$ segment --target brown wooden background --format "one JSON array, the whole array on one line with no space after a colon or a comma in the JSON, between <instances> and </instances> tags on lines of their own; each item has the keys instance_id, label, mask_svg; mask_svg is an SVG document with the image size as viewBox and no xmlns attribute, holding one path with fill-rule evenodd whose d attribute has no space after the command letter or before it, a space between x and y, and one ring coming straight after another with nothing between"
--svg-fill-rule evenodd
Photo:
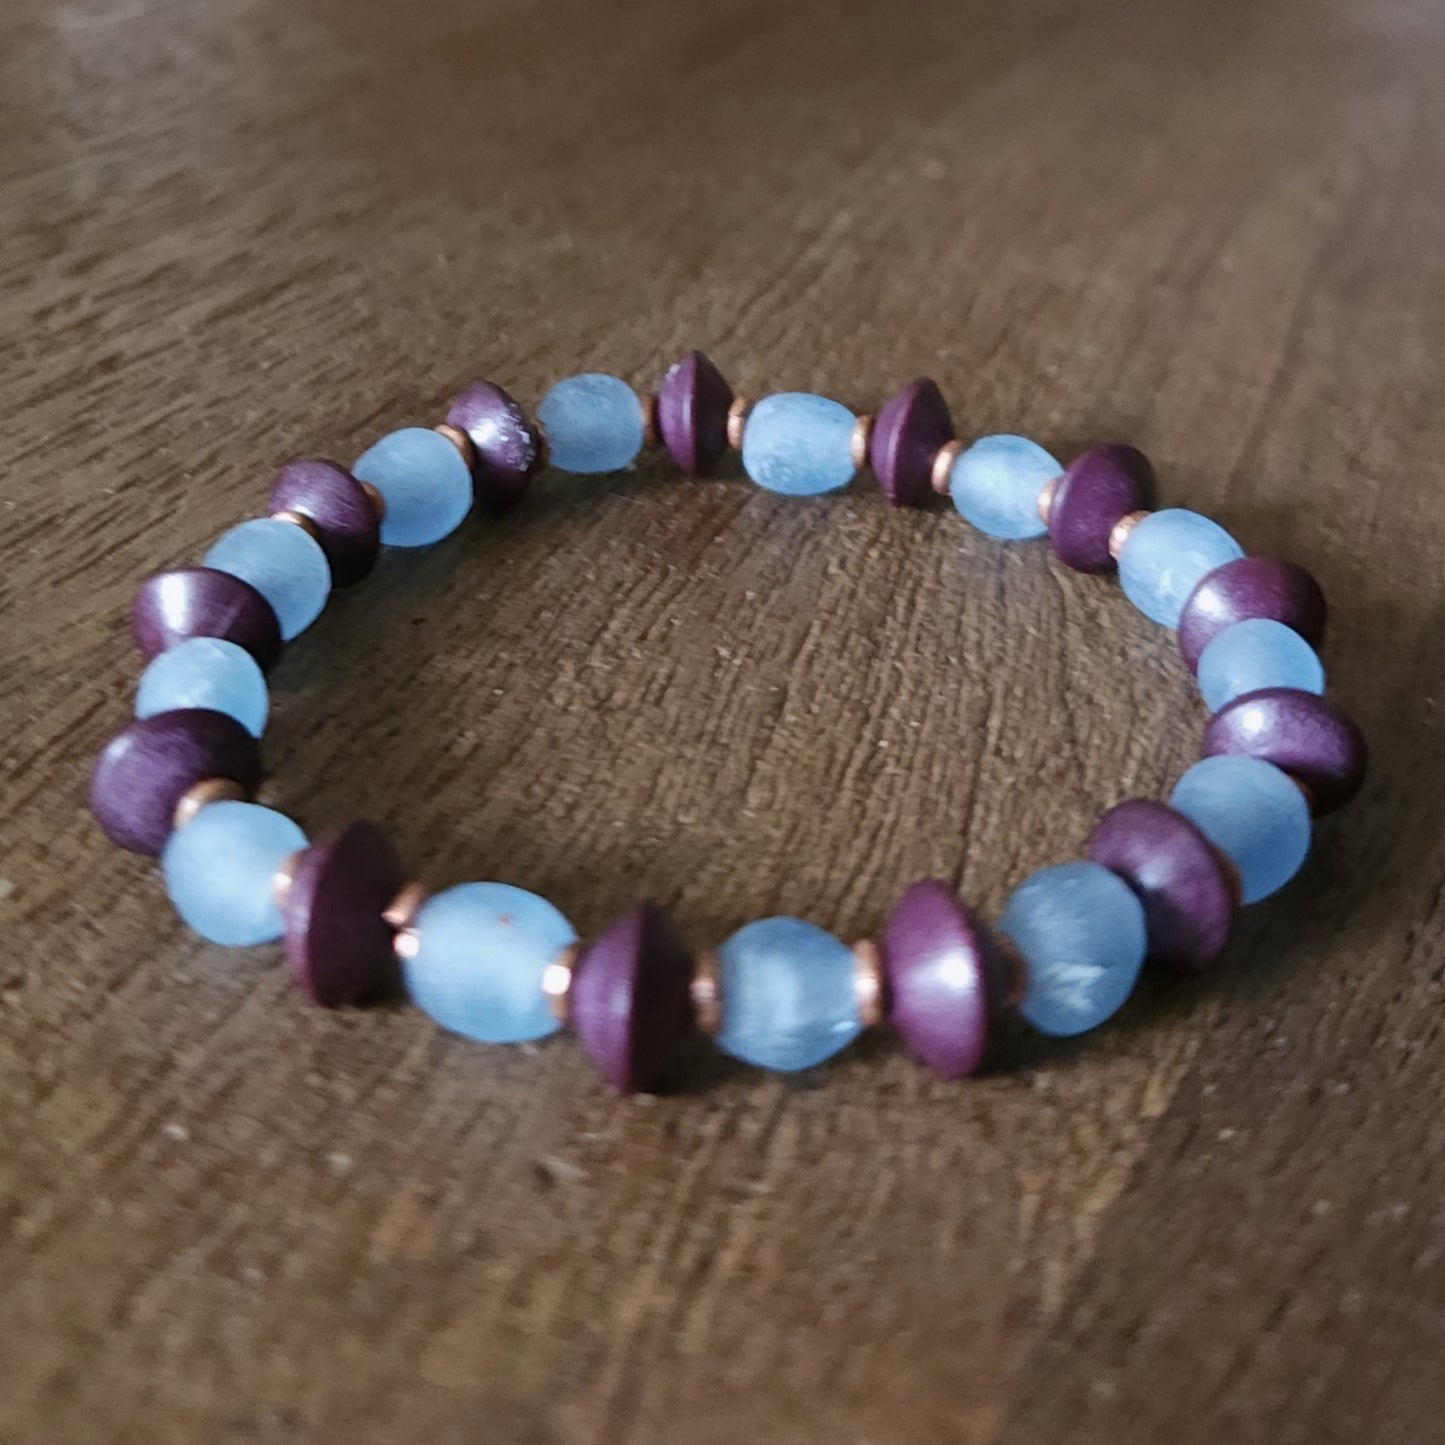
<instances>
[{"instance_id":1,"label":"brown wooden background","mask_svg":"<svg viewBox=\"0 0 1445 1445\"><path fill-rule=\"evenodd\" d=\"M322 0L9 0L0 14L0 323L3 335L0 1084L0 1437L8 1442L479 1441L491 1445L990 1442L1426 1442L1445 1439L1442 673L1445 653L1445 12L1429 0L819 4ZM272 469L295 451L351 457L385 428L434 419L459 383L488 374L531 401L560 374L602 367L646 386L688 346L706 347L740 389L816 388L870 410L918 371L938 377L966 434L1017 428L1066 455L1094 439L1131 438L1156 457L1168 495L1317 570L1336 608L1325 663L1376 749L1368 796L1320 828L1313 862L1284 896L1247 914L1219 975L1197 985L1152 981L1112 1027L1073 1047L1012 1039L1003 1071L963 1087L936 1083L881 1039L798 1081L722 1067L682 1097L619 1103L569 1042L493 1051L444 1036L409 1009L333 1015L300 1007L267 949L237 954L199 944L175 922L149 865L108 848L81 809L90 756L127 715L136 664L122 619L134 583L260 507ZM341 597L277 671L270 796L313 829L361 812L387 822L428 881L500 876L547 893L586 931L650 892L704 944L751 917L793 910L855 937L918 875L940 871L991 913L1026 870L1074 855L1095 812L1129 793L1161 793L1191 758L1204 716L1170 644L1103 582L1065 574L1038 545L993 545L946 512L890 513L868 482L818 503L772 500L736 477L685 485L651 459L618 479L547 479L530 507L421 555L391 555L369 585Z\"/></svg>"}]
</instances>

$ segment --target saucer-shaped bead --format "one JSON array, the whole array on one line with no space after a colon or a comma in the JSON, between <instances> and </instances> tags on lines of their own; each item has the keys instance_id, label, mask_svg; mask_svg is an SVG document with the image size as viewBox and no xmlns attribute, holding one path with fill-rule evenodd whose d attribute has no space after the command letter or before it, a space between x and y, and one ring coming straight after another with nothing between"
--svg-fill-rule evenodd
<instances>
[{"instance_id":1,"label":"saucer-shaped bead","mask_svg":"<svg viewBox=\"0 0 1445 1445\"><path fill-rule=\"evenodd\" d=\"M261 754L257 741L235 718L218 711L188 708L161 713L138 720L112 738L99 755L92 777L89 806L103 830L114 843L130 851L159 854L173 830L175 810L184 794L197 783L210 778L228 779L252 794L263 776Z\"/></svg>"},{"instance_id":2,"label":"saucer-shaped bead","mask_svg":"<svg viewBox=\"0 0 1445 1445\"><path fill-rule=\"evenodd\" d=\"M275 611L285 641L295 637L319 617L331 589L331 572L325 554L316 540L298 524L271 517L242 522L221 536L206 553L202 564L241 578L262 594Z\"/></svg>"},{"instance_id":3,"label":"saucer-shaped bead","mask_svg":"<svg viewBox=\"0 0 1445 1445\"><path fill-rule=\"evenodd\" d=\"M837 402L811 393L779 393L762 398L748 415L742 446L742 465L750 478L765 489L784 495L802 496L823 494L846 486L853 476L852 438L856 419L851 411Z\"/></svg>"},{"instance_id":4,"label":"saucer-shaped bead","mask_svg":"<svg viewBox=\"0 0 1445 1445\"><path fill-rule=\"evenodd\" d=\"M1048 484L1060 476L1061 466L1044 448L1021 436L993 435L982 438L957 455L949 474L949 493L958 511L969 523L987 535L1004 540L1022 540L1042 535L1047 530L1039 512L1039 496Z\"/></svg>"},{"instance_id":5,"label":"saucer-shaped bead","mask_svg":"<svg viewBox=\"0 0 1445 1445\"><path fill-rule=\"evenodd\" d=\"M1107 444L1092 448L1073 460L1064 471L1049 508L1048 530L1051 548L1060 561L1074 570L1090 573L1111 571L1116 565L1109 546L1112 529L1125 516L1151 506L1156 482L1152 466L1142 452L1124 444Z\"/></svg>"},{"instance_id":6,"label":"saucer-shaped bead","mask_svg":"<svg viewBox=\"0 0 1445 1445\"><path fill-rule=\"evenodd\" d=\"M195 636L154 657L143 672L136 691L135 714L140 719L180 709L197 708L223 713L235 719L254 737L261 737L270 707L264 674L253 656L238 644L215 638Z\"/></svg>"},{"instance_id":7,"label":"saucer-shaped bead","mask_svg":"<svg viewBox=\"0 0 1445 1445\"><path fill-rule=\"evenodd\" d=\"M1237 622L1216 635L1199 658L1197 676L1202 698L1212 713L1240 696L1269 688L1288 688L1316 694L1324 692L1325 674L1317 653L1304 638L1281 622L1260 618Z\"/></svg>"},{"instance_id":8,"label":"saucer-shaped bead","mask_svg":"<svg viewBox=\"0 0 1445 1445\"><path fill-rule=\"evenodd\" d=\"M1295 564L1268 557L1248 556L1231 561L1206 574L1191 592L1179 617L1178 641L1182 655L1192 671L1196 670L1205 647L1221 632L1236 623L1254 619L1269 619L1282 623L1303 637L1312 647L1318 648L1325 630L1327 610L1323 593L1311 574Z\"/></svg>"},{"instance_id":9,"label":"saucer-shaped bead","mask_svg":"<svg viewBox=\"0 0 1445 1445\"><path fill-rule=\"evenodd\" d=\"M708 357L696 349L669 368L657 390L657 424L661 440L678 466L688 475L708 475L728 448L727 429L729 408L733 400L733 390Z\"/></svg>"},{"instance_id":10,"label":"saucer-shaped bead","mask_svg":"<svg viewBox=\"0 0 1445 1445\"><path fill-rule=\"evenodd\" d=\"M206 567L180 567L152 575L137 589L130 612L131 632L143 656L149 659L193 637L213 637L235 642L253 655L263 670L269 670L281 653L281 632L274 609L252 585L229 573Z\"/></svg>"},{"instance_id":11,"label":"saucer-shaped bead","mask_svg":"<svg viewBox=\"0 0 1445 1445\"><path fill-rule=\"evenodd\" d=\"M310 999L325 1008L358 1004L388 989L395 981L397 972L393 931L382 915L406 883L399 856L383 831L371 822L357 820L322 837L300 854L282 904L286 956L291 974Z\"/></svg>"},{"instance_id":12,"label":"saucer-shaped bead","mask_svg":"<svg viewBox=\"0 0 1445 1445\"><path fill-rule=\"evenodd\" d=\"M1005 970L995 942L986 927L956 896L949 884L936 880L922 880L911 887L896 904L887 922L881 941L891 1020L911 1053L946 1079L958 1079L976 1072L985 1058L991 1020L1005 995Z\"/></svg>"},{"instance_id":13,"label":"saucer-shaped bead","mask_svg":"<svg viewBox=\"0 0 1445 1445\"><path fill-rule=\"evenodd\" d=\"M956 435L947 404L936 382L922 376L912 381L880 409L874 422L869 445L869 462L890 505L922 507L929 504L934 494L931 482L932 469L937 452Z\"/></svg>"},{"instance_id":14,"label":"saucer-shaped bead","mask_svg":"<svg viewBox=\"0 0 1445 1445\"><path fill-rule=\"evenodd\" d=\"M339 464L325 459L296 459L283 465L272 484L268 505L272 512L290 512L307 517L315 527L316 537L329 565L333 587L351 586L365 577L373 569L380 547L380 523L375 506L355 477Z\"/></svg>"},{"instance_id":15,"label":"saucer-shaped bead","mask_svg":"<svg viewBox=\"0 0 1445 1445\"><path fill-rule=\"evenodd\" d=\"M1151 513L1140 520L1131 530L1118 560L1120 583L1127 597L1139 610L1154 621L1171 628L1177 627L1185 602L1200 580L1210 571L1244 555L1238 543L1218 524L1197 512L1176 508Z\"/></svg>"},{"instance_id":16,"label":"saucer-shaped bead","mask_svg":"<svg viewBox=\"0 0 1445 1445\"><path fill-rule=\"evenodd\" d=\"M472 473L457 447L448 438L429 428L407 427L384 435L358 458L351 470L357 480L374 486L385 502L379 536L383 544L400 547L418 547L434 544L454 532L470 511L473 499Z\"/></svg>"},{"instance_id":17,"label":"saucer-shaped bead","mask_svg":"<svg viewBox=\"0 0 1445 1445\"><path fill-rule=\"evenodd\" d=\"M729 937L718 950L718 974L722 1003L722 1023L715 1042L722 1051L756 1066L779 1071L794 1071L813 1067L845 1048L861 1031L852 949L817 926L792 917L776 917L752 922Z\"/></svg>"},{"instance_id":18,"label":"saucer-shaped bead","mask_svg":"<svg viewBox=\"0 0 1445 1445\"><path fill-rule=\"evenodd\" d=\"M1317 814L1328 813L1348 802L1361 787L1367 771L1367 748L1362 734L1353 721L1324 697L1292 689L1271 688L1237 698L1212 718L1203 737L1203 756L1240 755L1265 760L1307 785Z\"/></svg>"},{"instance_id":19,"label":"saucer-shaped bead","mask_svg":"<svg viewBox=\"0 0 1445 1445\"><path fill-rule=\"evenodd\" d=\"M539 459L541 440L538 430L519 403L505 389L487 380L469 384L451 400L445 422L463 431L471 441L475 457L473 476L476 499L490 512L500 512L520 501L525 495Z\"/></svg>"},{"instance_id":20,"label":"saucer-shaped bead","mask_svg":"<svg viewBox=\"0 0 1445 1445\"><path fill-rule=\"evenodd\" d=\"M569 1019L582 1045L606 1081L621 1092L652 1092L661 1084L694 1031L691 995L692 957L665 911L645 902L631 910L582 950L574 963L568 997Z\"/></svg>"},{"instance_id":21,"label":"saucer-shaped bead","mask_svg":"<svg viewBox=\"0 0 1445 1445\"><path fill-rule=\"evenodd\" d=\"M538 418L547 440L550 463L561 470L579 474L599 474L621 470L632 463L644 444L645 419L641 403L632 388L615 376L597 372L568 377L553 385L538 405Z\"/></svg>"},{"instance_id":22,"label":"saucer-shaped bead","mask_svg":"<svg viewBox=\"0 0 1445 1445\"><path fill-rule=\"evenodd\" d=\"M443 1027L483 1042L518 1042L548 1036L559 1027L542 986L544 972L560 952L577 940L574 929L555 907L539 896L510 885L488 882L460 884L428 898L411 924L415 945L402 962L405 988L419 1007Z\"/></svg>"},{"instance_id":23,"label":"saucer-shaped bead","mask_svg":"<svg viewBox=\"0 0 1445 1445\"><path fill-rule=\"evenodd\" d=\"M1154 800L1134 799L1117 804L1100 818L1088 839L1088 858L1122 877L1144 904L1149 959L1184 970L1199 971L1217 958L1226 944L1235 905L1231 882L1218 852L1196 824L1166 804Z\"/></svg>"}]
</instances>

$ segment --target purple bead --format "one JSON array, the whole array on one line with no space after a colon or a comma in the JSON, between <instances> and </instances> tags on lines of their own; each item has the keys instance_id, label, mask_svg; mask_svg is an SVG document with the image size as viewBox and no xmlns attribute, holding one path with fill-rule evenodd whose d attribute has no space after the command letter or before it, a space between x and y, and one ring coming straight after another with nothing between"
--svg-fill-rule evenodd
<instances>
[{"instance_id":1,"label":"purple bead","mask_svg":"<svg viewBox=\"0 0 1445 1445\"><path fill-rule=\"evenodd\" d=\"M1200 755L1240 754L1267 760L1307 786L1315 815L1329 813L1351 800L1363 783L1367 769L1367 748L1362 734L1353 721L1321 695L1288 688L1269 688L1239 697L1215 714L1205 732Z\"/></svg>"},{"instance_id":2,"label":"purple bead","mask_svg":"<svg viewBox=\"0 0 1445 1445\"><path fill-rule=\"evenodd\" d=\"M1205 575L1185 602L1177 630L1180 650L1191 671L1197 672L1199 659L1208 643L1226 628L1239 621L1259 619L1277 620L1295 631L1317 649L1324 634L1327 610L1323 593L1312 575L1297 564L1266 557L1249 556L1231 561Z\"/></svg>"},{"instance_id":3,"label":"purple bead","mask_svg":"<svg viewBox=\"0 0 1445 1445\"><path fill-rule=\"evenodd\" d=\"M1120 518L1151 506L1155 482L1152 466L1144 454L1131 446L1107 443L1085 452L1067 466L1049 506L1048 530L1053 552L1065 565L1085 573L1110 571L1116 566L1109 550L1109 537Z\"/></svg>"},{"instance_id":4,"label":"purple bead","mask_svg":"<svg viewBox=\"0 0 1445 1445\"><path fill-rule=\"evenodd\" d=\"M147 660L192 637L212 637L235 642L252 654L264 671L270 669L281 653L281 634L276 614L264 597L250 584L230 574L206 567L179 567L147 578L138 589L129 612L132 635Z\"/></svg>"},{"instance_id":5,"label":"purple bead","mask_svg":"<svg viewBox=\"0 0 1445 1445\"><path fill-rule=\"evenodd\" d=\"M923 507L933 499L932 468L937 452L955 436L949 409L937 384L928 378L916 378L891 399L877 413L869 444L869 462L890 505Z\"/></svg>"},{"instance_id":6,"label":"purple bead","mask_svg":"<svg viewBox=\"0 0 1445 1445\"><path fill-rule=\"evenodd\" d=\"M1089 838L1086 851L1090 859L1120 876L1139 897L1144 907L1150 959L1188 971L1201 971L1223 951L1238 902L1238 882L1216 848L1192 821L1162 802L1135 798L1119 804L1100 817Z\"/></svg>"},{"instance_id":7,"label":"purple bead","mask_svg":"<svg viewBox=\"0 0 1445 1445\"><path fill-rule=\"evenodd\" d=\"M272 512L291 511L309 518L316 528L316 538L327 559L334 587L347 587L361 580L373 569L380 547L380 522L375 505L352 474L337 463L323 459L295 459L282 466L270 490L269 505Z\"/></svg>"},{"instance_id":8,"label":"purple bead","mask_svg":"<svg viewBox=\"0 0 1445 1445\"><path fill-rule=\"evenodd\" d=\"M692 958L665 911L647 902L630 911L581 951L574 965L569 994L570 1021L582 1045L606 1081L621 1092L654 1091L664 1078L695 1029L691 995Z\"/></svg>"},{"instance_id":9,"label":"purple bead","mask_svg":"<svg viewBox=\"0 0 1445 1445\"><path fill-rule=\"evenodd\" d=\"M258 787L263 773L259 742L231 716L206 709L176 709L138 720L110 739L96 761L90 789L90 808L106 835L119 846L140 853L159 854L173 830L176 807L189 788L206 779L219 778L236 782L251 796Z\"/></svg>"},{"instance_id":10,"label":"purple bead","mask_svg":"<svg viewBox=\"0 0 1445 1445\"><path fill-rule=\"evenodd\" d=\"M695 349L668 370L657 391L657 426L660 437L676 464L690 476L708 475L728 448L728 412L733 400L732 389L708 357Z\"/></svg>"},{"instance_id":11,"label":"purple bead","mask_svg":"<svg viewBox=\"0 0 1445 1445\"><path fill-rule=\"evenodd\" d=\"M976 1071L984 1059L991 1017L1002 1006L1007 970L992 935L944 882L926 879L913 885L899 900L885 926L881 946L891 1019L910 1052L945 1078L959 1079Z\"/></svg>"},{"instance_id":12,"label":"purple bead","mask_svg":"<svg viewBox=\"0 0 1445 1445\"><path fill-rule=\"evenodd\" d=\"M480 504L493 513L504 511L524 498L533 472L538 468L541 451L541 435L520 404L503 388L487 380L469 384L451 400L445 422L464 431L472 442L475 460L472 470L475 496Z\"/></svg>"},{"instance_id":13,"label":"purple bead","mask_svg":"<svg viewBox=\"0 0 1445 1445\"><path fill-rule=\"evenodd\" d=\"M382 916L407 881L398 856L380 827L365 821L356 821L324 836L301 853L282 907L286 956L292 975L311 1000L325 1008L357 1004L391 987L398 975L393 930Z\"/></svg>"}]
</instances>

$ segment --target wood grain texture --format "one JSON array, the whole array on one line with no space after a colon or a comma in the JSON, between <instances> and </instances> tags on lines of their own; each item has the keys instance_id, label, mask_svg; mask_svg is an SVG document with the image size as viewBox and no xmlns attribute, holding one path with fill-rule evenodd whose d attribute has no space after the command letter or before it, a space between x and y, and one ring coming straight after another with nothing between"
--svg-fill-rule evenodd
<instances>
[{"instance_id":1,"label":"wood grain texture","mask_svg":"<svg viewBox=\"0 0 1445 1445\"><path fill-rule=\"evenodd\" d=\"M6 951L0 972L0 1438L8 1442L478 1441L501 1445L990 1442L1410 1442L1440 1437L1445 1309L1442 1001L1445 604L1445 14L1428 0L820 3L438 0L11 0L0 14L0 292L7 464L0 485L0 775ZM1011 1038L1004 1068L965 1087L936 1083L880 1038L804 1080L718 1067L679 1097L617 1102L569 1041L506 1051L466 1045L405 1008L333 1015L301 1006L268 951L203 947L173 920L150 866L107 847L81 808L89 758L127 715L136 665L122 619L134 583L260 507L274 467L295 452L352 458L384 428L434 419L461 382L486 374L531 402L558 375L598 367L645 385L697 344L746 392L813 387L870 411L914 373L938 377L966 434L1017 429L1066 454L1095 439L1129 438L1156 459L1167 495L1316 570L1335 607L1325 664L1375 746L1368 794L1320 827L1313 861L1284 896L1245 915L1225 966L1206 984L1148 981L1114 1026L1074 1046ZM1192 758L1204 717L1171 644L1101 580L1067 575L1037 546L995 546L944 511L893 513L869 485L811 504L767 498L736 477L685 485L653 459L617 479L547 479L528 508L383 567L333 606L276 670L270 796L313 830L360 813L389 825L418 874L438 884L491 875L538 888L590 932L648 893L701 942L776 910L861 935L916 876L942 873L990 915L1028 869L1075 855L1095 813L1130 793L1159 794Z\"/></svg>"}]
</instances>

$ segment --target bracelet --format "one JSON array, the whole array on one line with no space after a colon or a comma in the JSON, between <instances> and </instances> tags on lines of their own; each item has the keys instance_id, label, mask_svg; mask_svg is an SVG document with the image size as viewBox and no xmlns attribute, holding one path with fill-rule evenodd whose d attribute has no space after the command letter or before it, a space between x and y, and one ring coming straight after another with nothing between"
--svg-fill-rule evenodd
<instances>
[{"instance_id":1,"label":"bracelet","mask_svg":"<svg viewBox=\"0 0 1445 1445\"><path fill-rule=\"evenodd\" d=\"M569 1023L605 1079L621 1091L656 1089L697 1034L745 1062L785 1072L815 1066L887 1019L913 1055L948 1079L977 1072L1001 1012L1013 1006L1043 1034L1074 1035L1100 1024L1124 1003L1146 959L1196 972L1220 956L1237 906L1270 897L1300 869L1311 843L1312 818L1346 803L1364 781L1366 745L1354 723L1323 697L1324 596L1310 574L1292 563L1249 555L1216 523L1188 509L1152 510L1154 471L1134 447L1098 445L1065 466L1021 436L991 435L964 446L936 383L918 378L869 418L821 396L781 392L749 406L699 351L673 366L646 403L618 377L587 373L557 382L530 417L504 389L485 381L464 388L436 428L408 427L383 436L348 469L324 459L288 462L273 482L267 516L234 526L194 565L166 570L141 584L129 617L145 666L131 723L102 750L91 783L91 809L109 838L126 849L159 855L166 889L180 916L206 940L237 947L282 939L290 971L312 1001L330 1007L360 1003L398 984L440 1025L486 1043L538 1039ZM1087 838L1085 858L1038 871L1011 893L994 930L937 879L909 887L874 941L851 946L800 918L749 922L710 953L693 956L662 908L643 902L585 944L552 903L506 882L464 883L433 894L408 878L383 831L359 820L309 840L291 819L256 802L268 698L264 673L321 611L331 589L360 582L385 546L422 547L451 534L474 506L498 512L520 501L541 467L596 474L627 468L647 444L662 445L685 473L703 476L733 447L752 481L779 494L831 493L869 464L890 504L921 507L941 492L974 527L1001 540L1047 536L1055 557L1076 572L1117 572L1126 597L1152 620L1172 629L1211 713L1198 762L1182 775L1167 802L1132 798L1107 810Z\"/></svg>"}]
</instances>

